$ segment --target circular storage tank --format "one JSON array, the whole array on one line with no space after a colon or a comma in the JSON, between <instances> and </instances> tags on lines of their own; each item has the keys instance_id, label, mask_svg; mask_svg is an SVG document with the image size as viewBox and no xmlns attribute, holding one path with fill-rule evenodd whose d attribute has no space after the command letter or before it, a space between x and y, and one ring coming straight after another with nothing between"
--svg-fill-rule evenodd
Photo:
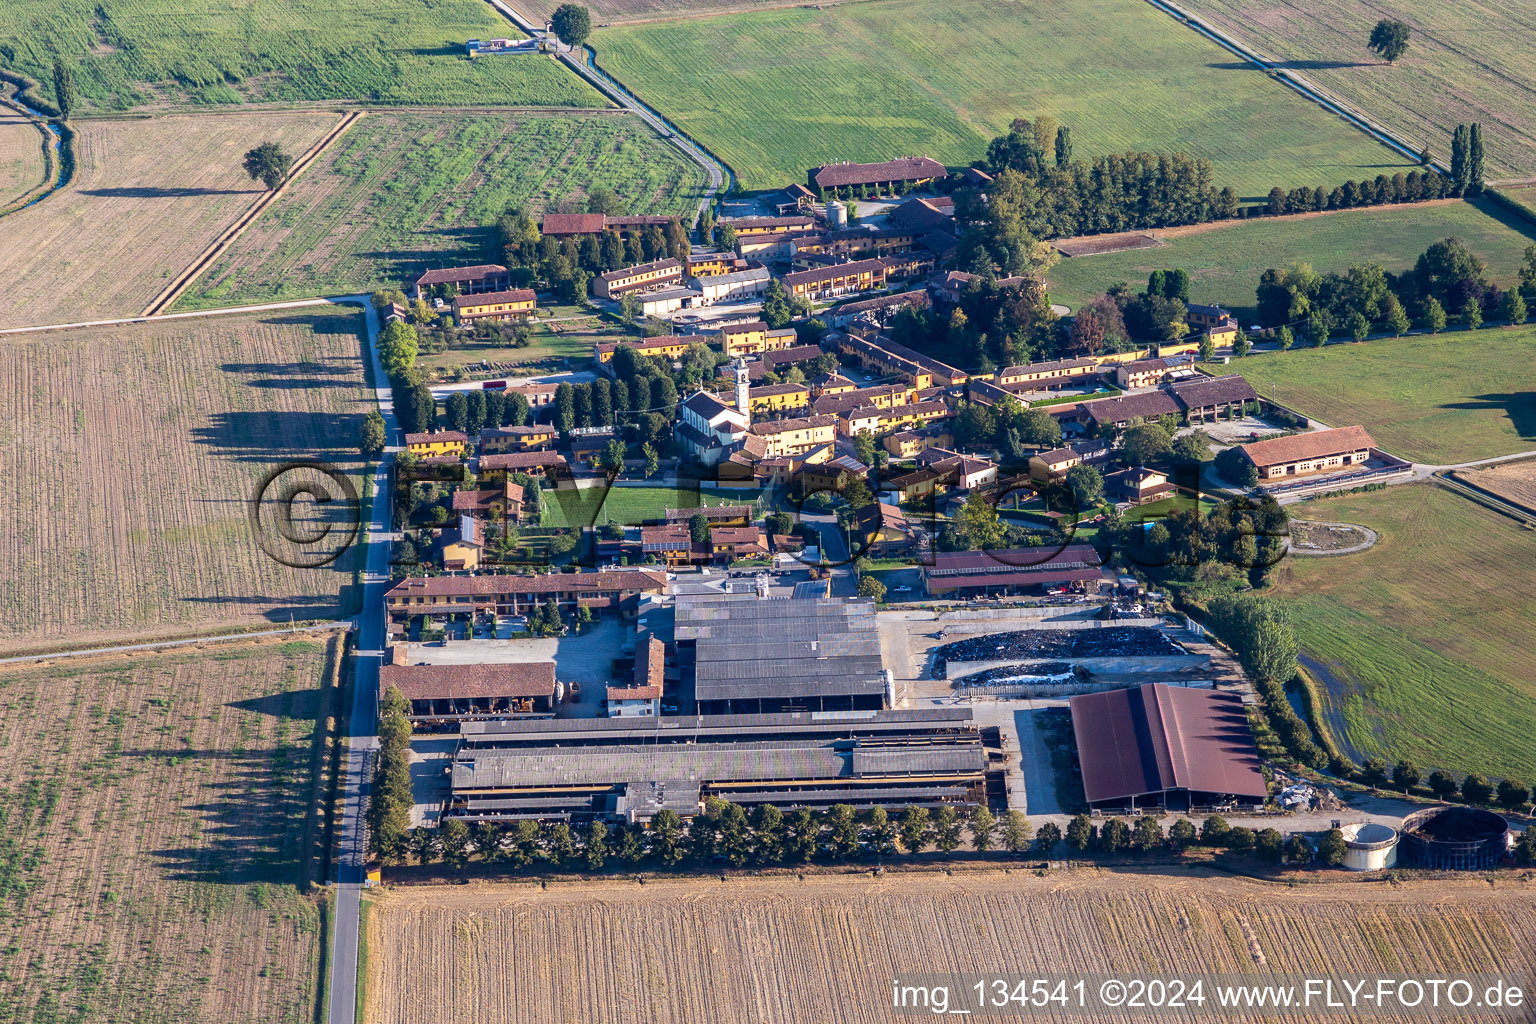
<instances>
[{"instance_id":1,"label":"circular storage tank","mask_svg":"<svg viewBox=\"0 0 1536 1024\"><path fill-rule=\"evenodd\" d=\"M847 207L842 201L832 200L826 203L826 216L829 226L836 228L846 227L847 223Z\"/></svg>"},{"instance_id":2,"label":"circular storage tank","mask_svg":"<svg viewBox=\"0 0 1536 1024\"><path fill-rule=\"evenodd\" d=\"M1405 866L1447 870L1480 870L1495 866L1506 853L1507 820L1492 811L1463 806L1443 806L1416 812L1404 819L1401 829L1401 859Z\"/></svg>"},{"instance_id":3,"label":"circular storage tank","mask_svg":"<svg viewBox=\"0 0 1536 1024\"><path fill-rule=\"evenodd\" d=\"M1363 871L1380 870L1393 867L1397 862L1398 832L1388 826L1375 823L1358 823L1345 826L1341 829L1346 845L1342 866L1348 870Z\"/></svg>"}]
</instances>

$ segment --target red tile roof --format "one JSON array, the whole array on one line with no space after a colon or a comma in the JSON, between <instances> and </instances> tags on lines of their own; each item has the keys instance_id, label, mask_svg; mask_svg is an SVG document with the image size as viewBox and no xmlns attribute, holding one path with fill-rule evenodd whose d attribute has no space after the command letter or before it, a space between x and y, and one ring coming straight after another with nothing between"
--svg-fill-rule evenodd
<instances>
[{"instance_id":1,"label":"red tile roof","mask_svg":"<svg viewBox=\"0 0 1536 1024\"><path fill-rule=\"evenodd\" d=\"M545 235L595 234L604 231L606 226L606 219L603 214L593 213L585 213L567 214L554 213L544 215L540 231Z\"/></svg>"},{"instance_id":2,"label":"red tile roof","mask_svg":"<svg viewBox=\"0 0 1536 1024\"><path fill-rule=\"evenodd\" d=\"M1257 466L1262 467L1335 455L1375 447L1375 442L1363 426L1349 427L1307 432L1287 437L1272 438L1242 445L1239 449Z\"/></svg>"},{"instance_id":3,"label":"red tile roof","mask_svg":"<svg viewBox=\"0 0 1536 1024\"><path fill-rule=\"evenodd\" d=\"M508 274L508 268L500 265L488 264L456 268L429 270L417 279L417 287L477 280L490 276Z\"/></svg>"},{"instance_id":4,"label":"red tile roof","mask_svg":"<svg viewBox=\"0 0 1536 1024\"><path fill-rule=\"evenodd\" d=\"M379 670L380 694L392 686L396 688L409 700L460 699L483 697L553 697L555 689L555 664L551 661L502 664L433 665L382 665Z\"/></svg>"},{"instance_id":5,"label":"red tile roof","mask_svg":"<svg viewBox=\"0 0 1536 1024\"><path fill-rule=\"evenodd\" d=\"M827 165L813 169L810 174L816 184L824 188L852 185L942 177L947 174L947 168L942 164L925 156L921 157L904 157L881 163L860 164L842 163Z\"/></svg>"}]
</instances>

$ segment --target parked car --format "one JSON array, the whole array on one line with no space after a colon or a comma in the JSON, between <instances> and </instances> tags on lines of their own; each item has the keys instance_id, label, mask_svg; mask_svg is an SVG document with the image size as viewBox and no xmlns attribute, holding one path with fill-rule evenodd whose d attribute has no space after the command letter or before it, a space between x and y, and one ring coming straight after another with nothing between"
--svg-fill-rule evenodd
<instances>
[{"instance_id":1,"label":"parked car","mask_svg":"<svg viewBox=\"0 0 1536 1024\"><path fill-rule=\"evenodd\" d=\"M911 592L913 588L910 586L904 585L893 588L895 593L907 593Z\"/></svg>"},{"instance_id":2,"label":"parked car","mask_svg":"<svg viewBox=\"0 0 1536 1024\"><path fill-rule=\"evenodd\" d=\"M662 705L661 708L662 712L666 714L676 714L678 711L678 705Z\"/></svg>"}]
</instances>

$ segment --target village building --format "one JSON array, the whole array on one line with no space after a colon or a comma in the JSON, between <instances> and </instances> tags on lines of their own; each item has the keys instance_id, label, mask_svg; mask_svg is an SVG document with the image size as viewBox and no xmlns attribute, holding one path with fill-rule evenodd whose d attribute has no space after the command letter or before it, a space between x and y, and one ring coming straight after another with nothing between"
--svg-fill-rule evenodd
<instances>
[{"instance_id":1,"label":"village building","mask_svg":"<svg viewBox=\"0 0 1536 1024\"><path fill-rule=\"evenodd\" d=\"M1095 360L1084 358L1054 360L1006 367L997 371L994 376L994 384L1008 390L1051 390L1070 385L1080 384L1097 376L1100 370Z\"/></svg>"},{"instance_id":2,"label":"village building","mask_svg":"<svg viewBox=\"0 0 1536 1024\"><path fill-rule=\"evenodd\" d=\"M748 262L729 252L710 252L706 253L691 253L684 258L685 275L690 278L698 278L728 274L749 268Z\"/></svg>"},{"instance_id":3,"label":"village building","mask_svg":"<svg viewBox=\"0 0 1536 1024\"><path fill-rule=\"evenodd\" d=\"M1110 442L1106 440L1089 440L1041 452L1031 457L1028 464L1030 479L1039 483L1058 483L1064 480L1071 469L1079 465L1099 466L1109 461L1112 450Z\"/></svg>"},{"instance_id":4,"label":"village building","mask_svg":"<svg viewBox=\"0 0 1536 1024\"><path fill-rule=\"evenodd\" d=\"M894 458L900 460L911 459L930 446L946 447L954 443L951 434L944 427L931 427L920 430L903 430L887 435L881 442L884 449Z\"/></svg>"},{"instance_id":5,"label":"village building","mask_svg":"<svg viewBox=\"0 0 1536 1024\"><path fill-rule=\"evenodd\" d=\"M811 396L810 388L803 384L789 383L779 383L750 387L748 395L750 410L753 416L763 415L771 417L787 413L802 412L809 408ZM724 403L726 396L716 394L716 398Z\"/></svg>"},{"instance_id":6,"label":"village building","mask_svg":"<svg viewBox=\"0 0 1536 1024\"><path fill-rule=\"evenodd\" d=\"M392 630L403 627L412 618L422 616L525 615L552 598L563 612L572 612L582 606L598 611L608 609L632 617L638 609L640 595L663 593L667 581L664 573L637 568L574 573L460 575L406 578L387 591L385 599Z\"/></svg>"},{"instance_id":7,"label":"village building","mask_svg":"<svg viewBox=\"0 0 1536 1024\"><path fill-rule=\"evenodd\" d=\"M699 391L679 404L674 431L675 439L686 453L707 467L715 466L730 454L731 447L743 441L747 437L751 424L750 383L745 361L738 359L736 368L737 380L734 404L727 404L709 392Z\"/></svg>"},{"instance_id":8,"label":"village building","mask_svg":"<svg viewBox=\"0 0 1536 1024\"><path fill-rule=\"evenodd\" d=\"M864 320L877 325L883 324L903 308L911 307L923 309L931 308L931 300L925 288L841 304L823 314L824 321L834 328L842 329L858 321Z\"/></svg>"},{"instance_id":9,"label":"village building","mask_svg":"<svg viewBox=\"0 0 1536 1024\"><path fill-rule=\"evenodd\" d=\"M456 458L461 455L468 444L468 437L464 432L446 430L426 433L409 433L405 435L407 451L420 458L447 456Z\"/></svg>"},{"instance_id":10,"label":"village building","mask_svg":"<svg viewBox=\"0 0 1536 1024\"><path fill-rule=\"evenodd\" d=\"M935 231L949 232L953 230L953 202L946 197L913 197L891 209L886 218L887 222L894 227L907 230L918 238Z\"/></svg>"},{"instance_id":11,"label":"village building","mask_svg":"<svg viewBox=\"0 0 1536 1024\"><path fill-rule=\"evenodd\" d=\"M1132 395L1120 396L1083 403L1077 407L1077 419L1082 426L1095 430L1102 436L1105 431L1124 429L1137 419L1154 420L1166 415L1179 416L1184 409L1169 392L1159 390Z\"/></svg>"},{"instance_id":12,"label":"village building","mask_svg":"<svg viewBox=\"0 0 1536 1024\"><path fill-rule=\"evenodd\" d=\"M965 383L969 376L963 371L898 343L889 337L872 330L862 330L856 324L846 331L830 331L822 337L823 346L869 371L884 376L902 376L920 391L934 387L950 387Z\"/></svg>"},{"instance_id":13,"label":"village building","mask_svg":"<svg viewBox=\"0 0 1536 1024\"><path fill-rule=\"evenodd\" d=\"M707 306L723 303L741 303L763 298L773 275L764 267L755 267L746 269L705 276L696 276L694 284L699 294L698 305Z\"/></svg>"},{"instance_id":14,"label":"village building","mask_svg":"<svg viewBox=\"0 0 1536 1024\"><path fill-rule=\"evenodd\" d=\"M433 289L445 286L454 294L461 295L501 292L511 288L511 274L505 266L488 264L456 268L430 270L417 277L412 298L425 299Z\"/></svg>"},{"instance_id":15,"label":"village building","mask_svg":"<svg viewBox=\"0 0 1536 1024\"><path fill-rule=\"evenodd\" d=\"M691 308L698 303L698 292L691 287L679 286L639 293L637 297L640 303L640 312L642 317L651 318L664 318L681 310Z\"/></svg>"},{"instance_id":16,"label":"village building","mask_svg":"<svg viewBox=\"0 0 1536 1024\"><path fill-rule=\"evenodd\" d=\"M462 488L454 492L451 500L453 513L468 515L481 520L518 522L522 519L527 497L524 486L505 480L499 487L476 489Z\"/></svg>"},{"instance_id":17,"label":"village building","mask_svg":"<svg viewBox=\"0 0 1536 1024\"><path fill-rule=\"evenodd\" d=\"M701 343L701 339L697 337L676 335L669 335L615 343L597 343L594 348L594 357L599 364L605 365L611 362L616 351L621 345L633 349L637 355L645 357L659 357L671 360L681 359L691 345Z\"/></svg>"},{"instance_id":18,"label":"village building","mask_svg":"<svg viewBox=\"0 0 1536 1024\"><path fill-rule=\"evenodd\" d=\"M821 373L811 379L810 383L813 399L819 399L825 396L837 396L844 395L857 389L857 383L837 373Z\"/></svg>"},{"instance_id":19,"label":"village building","mask_svg":"<svg viewBox=\"0 0 1536 1024\"><path fill-rule=\"evenodd\" d=\"M1187 419L1192 423L1208 421L1224 416L1230 418L1243 414L1250 403L1259 404L1259 397L1247 380L1238 373L1211 378L1200 376L1172 384L1168 389L1183 408Z\"/></svg>"},{"instance_id":20,"label":"village building","mask_svg":"<svg viewBox=\"0 0 1536 1024\"><path fill-rule=\"evenodd\" d=\"M1271 438L1242 445L1237 448L1257 469L1261 482L1340 469L1348 466L1363 465L1368 461L1375 443L1364 427L1351 426L1340 428L1306 432L1286 437Z\"/></svg>"},{"instance_id":21,"label":"village building","mask_svg":"<svg viewBox=\"0 0 1536 1024\"><path fill-rule=\"evenodd\" d=\"M542 478L549 472L569 471L568 461L561 453L550 451L529 451L482 455L477 462L477 470L482 483L489 482L498 483L516 473L524 473L531 477Z\"/></svg>"},{"instance_id":22,"label":"village building","mask_svg":"<svg viewBox=\"0 0 1536 1024\"><path fill-rule=\"evenodd\" d=\"M610 216L594 213L576 213L570 214L550 213L545 215L540 227L542 236L559 239L602 235L605 231L612 230L622 238L643 234L650 226L665 229L674 218L660 215L640 215Z\"/></svg>"},{"instance_id":23,"label":"village building","mask_svg":"<svg viewBox=\"0 0 1536 1024\"><path fill-rule=\"evenodd\" d=\"M763 320L726 326L718 331L723 354L732 358L788 349L797 345L798 335L793 328L770 328Z\"/></svg>"},{"instance_id":24,"label":"village building","mask_svg":"<svg viewBox=\"0 0 1536 1024\"><path fill-rule=\"evenodd\" d=\"M486 544L481 521L466 513L460 516L457 530L444 533L441 549L441 562L445 571L457 571L474 570L480 567Z\"/></svg>"},{"instance_id":25,"label":"village building","mask_svg":"<svg viewBox=\"0 0 1536 1024\"><path fill-rule=\"evenodd\" d=\"M820 464L803 466L794 478L798 490L802 497L821 492L840 495L852 481L865 479L870 468L852 456L841 455Z\"/></svg>"},{"instance_id":26,"label":"village building","mask_svg":"<svg viewBox=\"0 0 1536 1024\"><path fill-rule=\"evenodd\" d=\"M1002 549L987 551L934 552L932 563L924 567L923 573L928 594L933 597L1017 596L1072 589L1094 593L1105 574L1098 551L1089 544L1072 544L1061 548L1047 547Z\"/></svg>"},{"instance_id":27,"label":"village building","mask_svg":"<svg viewBox=\"0 0 1536 1024\"><path fill-rule=\"evenodd\" d=\"M790 297L806 298L813 301L834 298L841 295L874 290L886 286L887 267L879 259L867 259L822 268L794 272L784 275L783 283Z\"/></svg>"},{"instance_id":28,"label":"village building","mask_svg":"<svg viewBox=\"0 0 1536 1024\"><path fill-rule=\"evenodd\" d=\"M767 217L723 218L717 223L721 225L728 225L734 229L738 238L772 234L808 234L816 231L816 222L813 216L804 214Z\"/></svg>"},{"instance_id":29,"label":"village building","mask_svg":"<svg viewBox=\"0 0 1536 1024\"><path fill-rule=\"evenodd\" d=\"M549 425L527 425L490 428L483 429L480 433L480 451L482 455L519 451L529 451L550 447L558 435L558 431Z\"/></svg>"},{"instance_id":30,"label":"village building","mask_svg":"<svg viewBox=\"0 0 1536 1024\"><path fill-rule=\"evenodd\" d=\"M961 271L949 271L929 284L930 289L936 296L952 306L959 304L971 287L984 285L988 279L975 274ZM1019 276L1010 276L996 279L992 282L999 290L1008 290L1022 287L1032 282L1030 278Z\"/></svg>"},{"instance_id":31,"label":"village building","mask_svg":"<svg viewBox=\"0 0 1536 1024\"><path fill-rule=\"evenodd\" d=\"M608 717L657 717L660 713L660 701L664 692L665 678L665 644L652 634L637 642L636 658L630 679L626 685L608 687L605 697Z\"/></svg>"},{"instance_id":32,"label":"village building","mask_svg":"<svg viewBox=\"0 0 1536 1024\"><path fill-rule=\"evenodd\" d=\"M594 290L599 297L612 300L628 292L652 290L681 283L683 278L683 267L680 261L668 258L599 274L595 281Z\"/></svg>"},{"instance_id":33,"label":"village building","mask_svg":"<svg viewBox=\"0 0 1536 1024\"><path fill-rule=\"evenodd\" d=\"M519 394L525 399L532 410L536 410L553 404L558 388L558 384L552 383L532 383L528 384L507 386L503 389L505 394Z\"/></svg>"},{"instance_id":34,"label":"village building","mask_svg":"<svg viewBox=\"0 0 1536 1024\"><path fill-rule=\"evenodd\" d=\"M1135 389L1158 385L1166 381L1188 378L1194 375L1193 361L1187 354L1155 357L1116 364L1113 371L1115 381L1120 388Z\"/></svg>"},{"instance_id":35,"label":"village building","mask_svg":"<svg viewBox=\"0 0 1536 1024\"><path fill-rule=\"evenodd\" d=\"M496 321L525 320L533 316L536 311L536 294L531 288L460 295L454 298L452 305L455 321L461 326L481 321Z\"/></svg>"},{"instance_id":36,"label":"village building","mask_svg":"<svg viewBox=\"0 0 1536 1024\"><path fill-rule=\"evenodd\" d=\"M753 423L749 429L750 435L760 441L763 447L761 458L772 458L802 454L819 445L830 445L835 442L837 420L834 416L814 415L808 417Z\"/></svg>"},{"instance_id":37,"label":"village building","mask_svg":"<svg viewBox=\"0 0 1536 1024\"><path fill-rule=\"evenodd\" d=\"M811 169L808 173L808 185L811 190L821 193L829 193L836 189L871 188L882 193L893 191L899 187L912 187L924 185L947 175L947 167L931 158L913 156L877 163L835 163Z\"/></svg>"},{"instance_id":38,"label":"village building","mask_svg":"<svg viewBox=\"0 0 1536 1024\"><path fill-rule=\"evenodd\" d=\"M406 716L416 726L445 726L463 722L552 717L557 693L555 665L552 661L487 664L447 665L413 665L406 663L406 644L394 644L390 649L391 661L379 667L379 699L394 689L410 704Z\"/></svg>"},{"instance_id":39,"label":"village building","mask_svg":"<svg viewBox=\"0 0 1536 1024\"><path fill-rule=\"evenodd\" d=\"M1145 467L1130 467L1105 475L1104 480L1106 494L1113 499L1138 505L1170 496L1175 493L1175 488L1164 473Z\"/></svg>"}]
</instances>

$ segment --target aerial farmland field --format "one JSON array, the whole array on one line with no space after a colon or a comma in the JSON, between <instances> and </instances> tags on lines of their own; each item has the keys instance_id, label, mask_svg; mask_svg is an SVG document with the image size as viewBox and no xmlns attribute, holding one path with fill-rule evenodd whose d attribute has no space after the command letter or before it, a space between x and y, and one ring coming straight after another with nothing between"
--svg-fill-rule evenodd
<instances>
[{"instance_id":1,"label":"aerial farmland field","mask_svg":"<svg viewBox=\"0 0 1536 1024\"><path fill-rule=\"evenodd\" d=\"M364 6L306 0L257 0L236 5L207 0L169 4L156 0L12 0L0 8L0 48L6 69L47 82L41 94L52 98L50 69L56 56L82 57L74 74L82 99L96 110L219 105L258 101L287 102L345 100L431 105L477 103L596 107L609 105L600 95L552 58L534 54L471 61L463 50L466 39L521 36L513 25L480 0L373 0Z\"/></svg>"},{"instance_id":2,"label":"aerial farmland field","mask_svg":"<svg viewBox=\"0 0 1536 1024\"><path fill-rule=\"evenodd\" d=\"M1379 543L1365 552L1334 558L1287 559L1277 571L1278 592L1292 611L1303 653L1323 668L1318 671L1333 724L1358 757L1412 758L1427 772L1435 768L1536 779L1536 748L1528 741L1536 727L1536 684L1530 672L1530 652L1536 642L1536 600L1530 589L1530 567L1536 556L1536 533L1453 492L1426 483L1309 502L1294 509L1307 519L1364 524L1378 532Z\"/></svg>"},{"instance_id":3,"label":"aerial farmland field","mask_svg":"<svg viewBox=\"0 0 1536 1024\"><path fill-rule=\"evenodd\" d=\"M1528 357L1536 337L1536 325L1519 328L1486 328L1478 332L1453 331L1438 335L1418 335L1257 354L1234 360L1221 371L1242 373L1259 392L1332 426L1365 425L1378 443L1393 453L1425 464L1448 465L1536 449L1536 367Z\"/></svg>"},{"instance_id":4,"label":"aerial farmland field","mask_svg":"<svg viewBox=\"0 0 1536 1024\"><path fill-rule=\"evenodd\" d=\"M1476 121L1484 124L1490 179L1536 175L1536 55L1528 44L1536 34L1536 8L1523 0L1444 0L1426 5L1393 1L1363 5L1345 0L1187 0L1183 6L1339 97L1418 144L1427 141L1436 158L1449 160L1451 134L1458 123ZM1413 33L1407 53L1390 67L1365 46L1373 25L1384 16L1408 23Z\"/></svg>"},{"instance_id":5,"label":"aerial farmland field","mask_svg":"<svg viewBox=\"0 0 1536 1024\"><path fill-rule=\"evenodd\" d=\"M370 1024L444 1024L470 1019L489 1024L558 1021L716 1022L724 1024L836 1021L869 1024L892 1020L892 977L905 972L1139 972L1145 976L1232 972L1261 979L1273 971L1374 976L1432 970L1528 973L1536 962L1536 895L1527 883L1453 879L1388 886L1339 883L1288 887L1195 870L1113 873L1084 869L1039 877L1027 871L942 874L845 875L667 882L606 881L545 889L530 885L398 888L373 896L367 921L369 953L366 1021ZM1132 1016L1072 1016L1083 1021L1126 1021Z\"/></svg>"},{"instance_id":6,"label":"aerial farmland field","mask_svg":"<svg viewBox=\"0 0 1536 1024\"><path fill-rule=\"evenodd\" d=\"M494 113L483 111L370 112L299 178L204 274L181 304L191 308L328 294L350 294L411 281L430 266L500 262L493 224L508 206L521 206L537 213L564 200L579 201L598 183L618 193L629 212L689 214L698 204L704 185L704 172L631 114L615 112L585 114Z\"/></svg>"},{"instance_id":7,"label":"aerial farmland field","mask_svg":"<svg viewBox=\"0 0 1536 1024\"><path fill-rule=\"evenodd\" d=\"M82 646L134 634L165 635L327 618L346 610L354 577L351 552L322 568L291 568L270 558L252 536L247 505L263 475L289 460L319 457L355 474L357 425L366 410L357 309L322 307L255 316L212 317L9 336L0 340L3 438L4 530L0 532L0 649Z\"/></svg>"},{"instance_id":8,"label":"aerial farmland field","mask_svg":"<svg viewBox=\"0 0 1536 1024\"><path fill-rule=\"evenodd\" d=\"M0 107L0 210L15 203L44 184L46 169L43 147L43 136L37 127L26 118Z\"/></svg>"},{"instance_id":9,"label":"aerial farmland field","mask_svg":"<svg viewBox=\"0 0 1536 1024\"><path fill-rule=\"evenodd\" d=\"M1342 272L1357 263L1376 262L1392 273L1411 268L1424 249L1449 236L1459 236L1488 266L1488 279L1504 288L1515 282L1525 247L1536 242L1536 226L1485 199L1469 201L1443 200L1409 206L1386 206L1249 221L1233 221L1144 232L1165 243L1155 247L1063 259L1047 273L1052 300L1076 308L1118 282L1128 282L1140 290L1153 270L1181 268L1191 274L1191 301L1221 304L1237 313L1245 325L1253 322L1256 288L1263 271L1305 261L1320 273Z\"/></svg>"},{"instance_id":10,"label":"aerial farmland field","mask_svg":"<svg viewBox=\"0 0 1536 1024\"><path fill-rule=\"evenodd\" d=\"M333 112L302 112L209 114L159 117L152 120L79 121L76 177L69 187L4 218L5 245L0 247L0 273L9 283L7 300L0 309L0 328L138 315L163 287L264 193L241 169L244 150L262 140L275 140L296 156L321 138L339 119Z\"/></svg>"},{"instance_id":11,"label":"aerial farmland field","mask_svg":"<svg viewBox=\"0 0 1536 1024\"><path fill-rule=\"evenodd\" d=\"M20 1021L178 1021L196 1024L248 1019L300 1024L313 1020L321 956L321 900L307 885L316 874L324 824L313 803L318 724L332 713L340 636L301 642L246 644L185 654L147 654L0 670L0 755L11 768L5 782L5 897L0 934L6 953L0 984L0 1017Z\"/></svg>"},{"instance_id":12,"label":"aerial farmland field","mask_svg":"<svg viewBox=\"0 0 1536 1024\"><path fill-rule=\"evenodd\" d=\"M1231 54L1145 4L1126 0L953 0L941 14L917 0L878 0L822 8L798 7L623 25L595 30L592 42L600 64L732 166L746 189L762 189L804 181L807 168L835 160L880 160L921 153L955 166L983 157L987 141L1017 117L1049 113L1071 128L1079 158L1110 152L1182 149L1214 161L1216 185L1231 185L1248 198L1263 195L1273 186L1332 185L1397 169L1404 163L1389 150L1257 71L1235 64Z\"/></svg>"}]
</instances>

